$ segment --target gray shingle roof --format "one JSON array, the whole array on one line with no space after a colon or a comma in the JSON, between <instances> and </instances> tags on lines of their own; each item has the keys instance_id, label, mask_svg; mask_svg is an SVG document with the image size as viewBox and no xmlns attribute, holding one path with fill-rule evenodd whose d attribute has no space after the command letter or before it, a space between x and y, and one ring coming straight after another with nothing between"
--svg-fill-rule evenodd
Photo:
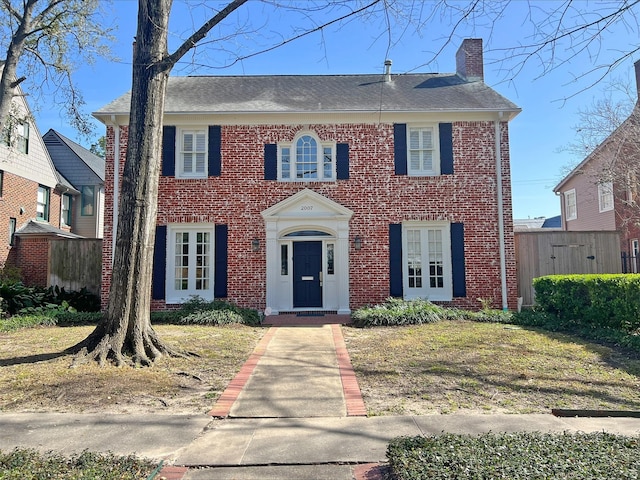
<instances>
[{"instance_id":1,"label":"gray shingle roof","mask_svg":"<svg viewBox=\"0 0 640 480\"><path fill-rule=\"evenodd\" d=\"M76 188L83 185L92 185L104 182L105 174L105 160L51 128L43 137L44 143L57 170L70 180Z\"/></svg>"},{"instance_id":2,"label":"gray shingle roof","mask_svg":"<svg viewBox=\"0 0 640 480\"><path fill-rule=\"evenodd\" d=\"M19 236L32 235L37 235L58 236L68 238L84 238L80 236L57 228L49 224L33 220L30 220L14 233Z\"/></svg>"},{"instance_id":3,"label":"gray shingle roof","mask_svg":"<svg viewBox=\"0 0 640 480\"><path fill-rule=\"evenodd\" d=\"M408 74L392 76L392 82L384 82L383 74L371 75L296 75L268 76L212 76L170 77L166 97L165 113L222 113L321 112L357 112L386 111L414 112L469 111L502 111L516 113L521 109L481 81L467 82L455 74ZM130 91L102 108L93 115L128 114L130 106Z\"/></svg>"}]
</instances>

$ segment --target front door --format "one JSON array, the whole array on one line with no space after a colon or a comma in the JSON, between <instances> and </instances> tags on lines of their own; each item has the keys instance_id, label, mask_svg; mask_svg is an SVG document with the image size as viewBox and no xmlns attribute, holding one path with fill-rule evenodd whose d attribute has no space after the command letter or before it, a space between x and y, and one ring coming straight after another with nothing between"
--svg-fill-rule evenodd
<instances>
[{"instance_id":1,"label":"front door","mask_svg":"<svg viewBox=\"0 0 640 480\"><path fill-rule=\"evenodd\" d=\"M322 241L300 241L293 243L293 271L294 275L293 284L293 308L322 307Z\"/></svg>"}]
</instances>

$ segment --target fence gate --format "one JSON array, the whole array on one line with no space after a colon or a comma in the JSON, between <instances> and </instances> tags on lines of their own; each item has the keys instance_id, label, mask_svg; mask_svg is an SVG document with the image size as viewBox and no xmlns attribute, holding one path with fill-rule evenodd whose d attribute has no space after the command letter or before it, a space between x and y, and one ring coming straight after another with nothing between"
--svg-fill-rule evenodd
<instances>
[{"instance_id":1,"label":"fence gate","mask_svg":"<svg viewBox=\"0 0 640 480\"><path fill-rule=\"evenodd\" d=\"M543 231L527 232L515 232L516 259L518 282L518 296L523 298L523 305L533 305L534 301L533 279L541 276L553 274L584 274L607 273L621 273L620 248L620 237L618 232L577 232L557 231L547 232Z\"/></svg>"}]
</instances>

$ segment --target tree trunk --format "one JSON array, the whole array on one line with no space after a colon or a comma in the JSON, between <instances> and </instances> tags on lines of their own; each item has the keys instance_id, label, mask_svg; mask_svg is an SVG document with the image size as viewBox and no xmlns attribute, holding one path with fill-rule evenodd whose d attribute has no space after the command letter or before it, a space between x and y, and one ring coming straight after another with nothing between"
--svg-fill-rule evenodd
<instances>
[{"instance_id":1,"label":"tree trunk","mask_svg":"<svg viewBox=\"0 0 640 480\"><path fill-rule=\"evenodd\" d=\"M137 37L133 57L133 79L129 128L128 145L120 194L119 214L108 309L104 318L88 338L71 349L81 350L76 362L85 358L97 359L102 365L108 358L119 365L128 363L127 355L135 365L149 365L163 354L177 354L162 344L150 322L150 299L159 177L161 158L162 124L166 86L172 65L167 59L167 34L171 0L141 0L139 4ZM115 156L117 166L118 151Z\"/></svg>"}]
</instances>

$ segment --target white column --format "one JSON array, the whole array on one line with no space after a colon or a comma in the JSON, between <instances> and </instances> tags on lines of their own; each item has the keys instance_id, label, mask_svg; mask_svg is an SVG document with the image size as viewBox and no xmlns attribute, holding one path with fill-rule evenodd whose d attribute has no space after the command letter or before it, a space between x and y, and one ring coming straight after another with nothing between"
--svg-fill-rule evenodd
<instances>
[{"instance_id":1,"label":"white column","mask_svg":"<svg viewBox=\"0 0 640 480\"><path fill-rule=\"evenodd\" d=\"M349 228L348 221L339 221L337 230L336 255L336 268L338 273L337 284L337 294L338 314L350 314L349 297L350 296L349 281L350 270L349 265Z\"/></svg>"},{"instance_id":2,"label":"white column","mask_svg":"<svg viewBox=\"0 0 640 480\"><path fill-rule=\"evenodd\" d=\"M277 221L268 219L265 226L266 232L266 307L271 309L271 314L279 314L278 307L279 303L278 296L278 255L277 232Z\"/></svg>"}]
</instances>

